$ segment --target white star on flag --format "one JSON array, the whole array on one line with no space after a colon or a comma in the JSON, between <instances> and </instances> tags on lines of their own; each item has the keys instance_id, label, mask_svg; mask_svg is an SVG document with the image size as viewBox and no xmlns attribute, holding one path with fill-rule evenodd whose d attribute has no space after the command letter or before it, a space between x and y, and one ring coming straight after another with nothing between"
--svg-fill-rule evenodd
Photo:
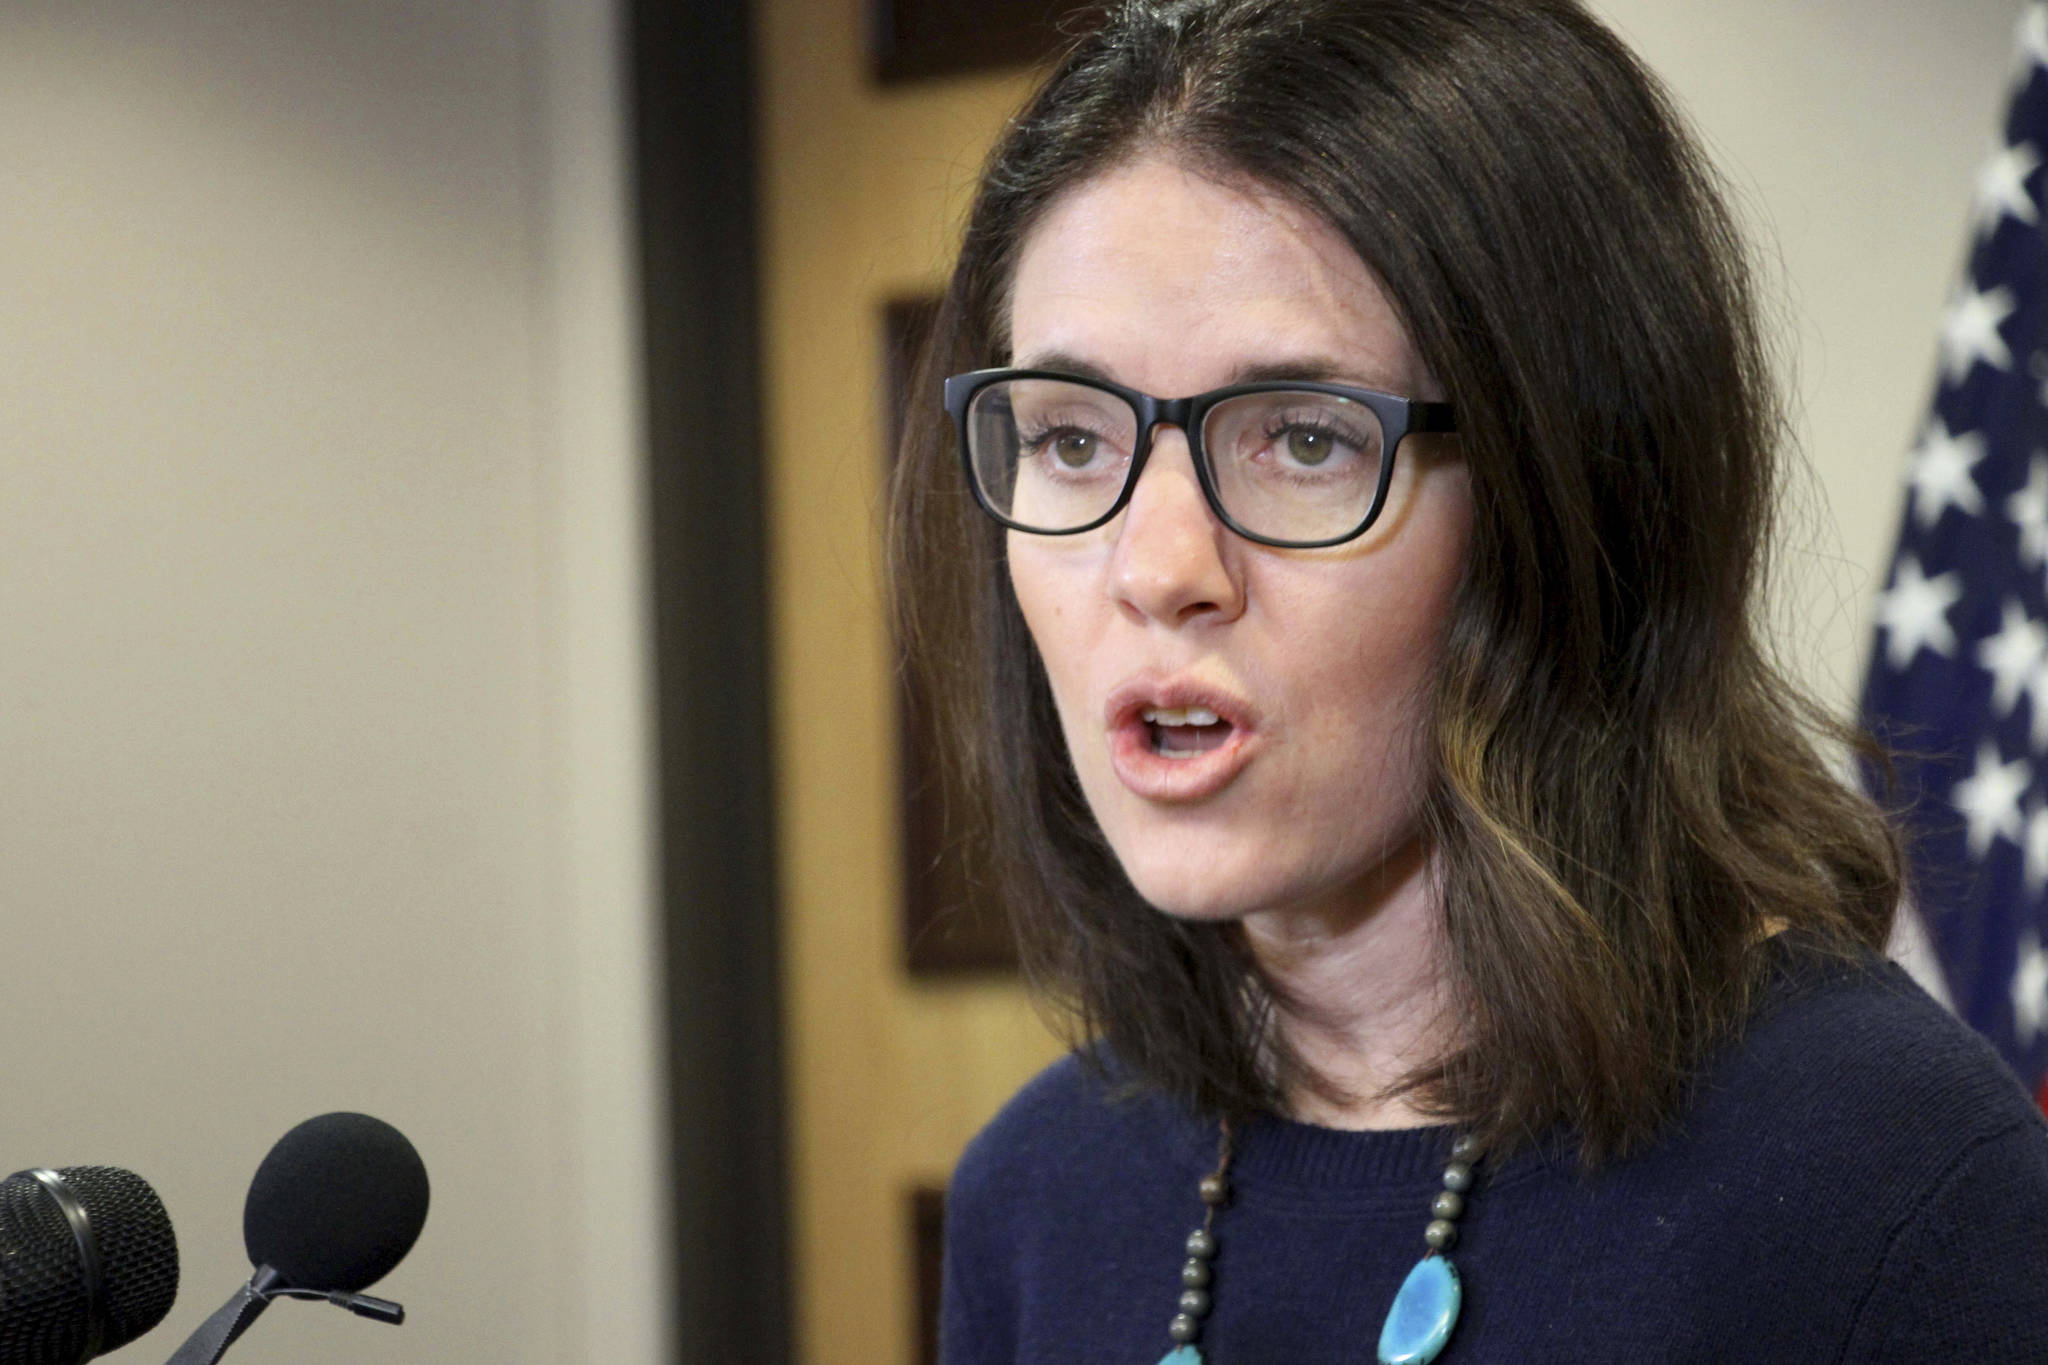
<instances>
[{"instance_id":1,"label":"white star on flag","mask_svg":"<svg viewBox=\"0 0 2048 1365\"><path fill-rule=\"evenodd\" d=\"M1930 421L1917 448L1910 477L1914 513L1923 528L1932 527L1947 507L1954 506L1970 516L1983 512L1983 499L1971 471L1985 458L1987 447L1982 434L1971 432L1956 437L1938 417Z\"/></svg>"},{"instance_id":2,"label":"white star on flag","mask_svg":"<svg viewBox=\"0 0 2048 1365\"><path fill-rule=\"evenodd\" d=\"M2022 564L2030 568L2048 567L2048 452L2036 451L2031 462L2026 485L2008 498L2003 509L2019 530L2019 553Z\"/></svg>"},{"instance_id":3,"label":"white star on flag","mask_svg":"<svg viewBox=\"0 0 2048 1365\"><path fill-rule=\"evenodd\" d=\"M2048 756L2048 662L2044 662L2026 681L2026 691L2031 703L2030 732L2030 748L2037 755Z\"/></svg>"},{"instance_id":4,"label":"white star on flag","mask_svg":"<svg viewBox=\"0 0 2048 1365\"><path fill-rule=\"evenodd\" d=\"M1976 184L1975 217L1979 234L1987 234L1995 230L2004 217L2010 216L2027 225L2037 225L2040 220L2039 208L2026 188L2026 181L2043 163L2031 143L2020 143L1995 152L1980 170Z\"/></svg>"},{"instance_id":5,"label":"white star on flag","mask_svg":"<svg viewBox=\"0 0 2048 1365\"><path fill-rule=\"evenodd\" d=\"M2003 624L1998 633L1983 640L1977 647L1976 659L1993 676L1993 704L2000 716L2010 716L2032 679L2041 674L2043 662L2048 662L2048 625L2030 619L2020 601L2008 598L2003 607Z\"/></svg>"},{"instance_id":6,"label":"white star on flag","mask_svg":"<svg viewBox=\"0 0 2048 1365\"><path fill-rule=\"evenodd\" d=\"M2048 4L2030 3L2022 14L2017 27L2015 69L2017 78L2022 82L2028 79L2036 66L2048 66Z\"/></svg>"},{"instance_id":7,"label":"white star on flag","mask_svg":"<svg viewBox=\"0 0 2048 1365\"><path fill-rule=\"evenodd\" d=\"M1964 380L1978 361L2004 371L2013 365L2013 354L1998 330L2018 306L2011 290L2001 285L1987 292L1968 287L1958 291L1944 319L1940 341L1943 366L1951 385Z\"/></svg>"},{"instance_id":8,"label":"white star on flag","mask_svg":"<svg viewBox=\"0 0 2048 1365\"><path fill-rule=\"evenodd\" d=\"M1950 802L1967 821L1967 842L1971 856L1982 858L1996 839L2002 837L2016 845L2020 844L2022 824L2020 802L2032 779L2026 759L2003 764L1995 745L1987 739L1980 744L1976 769L1972 776L1955 785Z\"/></svg>"},{"instance_id":9,"label":"white star on flag","mask_svg":"<svg viewBox=\"0 0 2048 1365\"><path fill-rule=\"evenodd\" d=\"M1961 574L1952 571L1926 580L1916 559L1908 554L1900 557L1893 586L1880 597L1877 610L1877 625L1885 632L1887 659L1893 669L1904 670L1923 646L1945 657L1954 655L1958 642L1945 614L1962 596Z\"/></svg>"},{"instance_id":10,"label":"white star on flag","mask_svg":"<svg viewBox=\"0 0 2048 1365\"><path fill-rule=\"evenodd\" d=\"M2020 939L2017 965L2011 988L2011 998L2016 1032L2022 1047L2031 1047L2036 1039L2048 1028L2048 953L2044 953L2035 933L2031 928Z\"/></svg>"},{"instance_id":11,"label":"white star on flag","mask_svg":"<svg viewBox=\"0 0 2048 1365\"><path fill-rule=\"evenodd\" d=\"M2048 887L2048 807L2036 806L2027 819L2023 851L2024 881L2030 896L2037 896Z\"/></svg>"}]
</instances>

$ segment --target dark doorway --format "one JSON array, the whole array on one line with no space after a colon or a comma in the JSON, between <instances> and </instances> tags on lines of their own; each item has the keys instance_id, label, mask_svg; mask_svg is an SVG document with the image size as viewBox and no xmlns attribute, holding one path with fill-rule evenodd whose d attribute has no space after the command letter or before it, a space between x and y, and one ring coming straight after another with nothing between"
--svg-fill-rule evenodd
<instances>
[{"instance_id":1,"label":"dark doorway","mask_svg":"<svg viewBox=\"0 0 2048 1365\"><path fill-rule=\"evenodd\" d=\"M753 78L749 7L740 0L631 0L627 6L649 443L668 1029L679 1361L733 1365L785 1365L791 1358L786 1185L772 789L754 197Z\"/></svg>"}]
</instances>

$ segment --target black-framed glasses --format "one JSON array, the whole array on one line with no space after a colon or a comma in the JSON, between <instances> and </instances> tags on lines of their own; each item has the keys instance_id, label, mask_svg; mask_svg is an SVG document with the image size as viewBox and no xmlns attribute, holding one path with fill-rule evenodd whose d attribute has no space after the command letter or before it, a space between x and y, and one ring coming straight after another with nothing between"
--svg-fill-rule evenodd
<instances>
[{"instance_id":1,"label":"black-framed glasses","mask_svg":"<svg viewBox=\"0 0 2048 1365\"><path fill-rule=\"evenodd\" d=\"M1154 429L1163 422L1185 432L1197 478L1212 512L1233 532L1257 543L1289 549L1337 545L1364 533L1385 506L1398 444L1411 432L1455 432L1453 407L1337 384L1295 381L1236 384L1185 398L1162 399L1110 382L1042 370L990 369L946 378L944 402L957 427L966 472L977 501L992 518L1010 529L1046 535L1077 534L1103 525L1125 507L1149 456Z\"/></svg>"}]
</instances>

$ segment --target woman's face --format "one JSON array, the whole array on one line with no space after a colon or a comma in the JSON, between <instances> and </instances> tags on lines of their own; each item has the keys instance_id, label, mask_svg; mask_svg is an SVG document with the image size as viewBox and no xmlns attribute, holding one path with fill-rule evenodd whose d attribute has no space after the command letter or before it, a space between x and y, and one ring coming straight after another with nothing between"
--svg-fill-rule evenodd
<instances>
[{"instance_id":1,"label":"woman's face","mask_svg":"<svg viewBox=\"0 0 2048 1365\"><path fill-rule=\"evenodd\" d=\"M1221 526L1204 502L1181 430L1162 426L1128 507L1100 530L1062 538L1010 533L1007 560L1014 589L1047 671L1079 782L1102 829L1140 895L1167 913L1206 920L1293 909L1348 916L1426 882L1415 817L1424 785L1426 688L1464 560L1471 516L1468 481L1452 438L1409 438L1400 449L1388 505L1364 536L1333 549L1281 551L1245 541ZM1220 182L1163 157L1139 159L1065 191L1025 240L1013 282L1012 364L1065 371L1078 365L1161 398L1193 395L1256 374L1340 382L1413 397L1441 398L1371 271L1324 222L1248 182Z\"/></svg>"}]
</instances>

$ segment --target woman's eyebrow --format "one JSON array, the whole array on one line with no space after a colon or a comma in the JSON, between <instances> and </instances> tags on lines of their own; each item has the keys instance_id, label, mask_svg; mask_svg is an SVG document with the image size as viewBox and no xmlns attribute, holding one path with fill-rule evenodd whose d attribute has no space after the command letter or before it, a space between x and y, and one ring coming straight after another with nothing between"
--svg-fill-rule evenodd
<instances>
[{"instance_id":1,"label":"woman's eyebrow","mask_svg":"<svg viewBox=\"0 0 2048 1365\"><path fill-rule=\"evenodd\" d=\"M1307 356L1271 362L1263 362L1240 367L1230 382L1238 384L1298 380L1314 382L1362 383L1361 372L1355 368L1343 366L1334 360L1319 356Z\"/></svg>"},{"instance_id":2,"label":"woman's eyebrow","mask_svg":"<svg viewBox=\"0 0 2048 1365\"><path fill-rule=\"evenodd\" d=\"M1054 351L1013 359L1014 367L1021 369L1053 371L1079 378L1096 380L1108 383L1120 383L1104 368L1070 353Z\"/></svg>"},{"instance_id":3,"label":"woman's eyebrow","mask_svg":"<svg viewBox=\"0 0 2048 1365\"><path fill-rule=\"evenodd\" d=\"M1364 374L1327 357L1314 355L1279 360L1254 362L1240 366L1228 379L1228 384L1266 383L1293 380L1360 384L1366 387L1386 388L1385 376ZM1103 366L1071 353L1054 351L1017 358L1014 362L1017 368L1052 371L1110 383L1123 383Z\"/></svg>"}]
</instances>

